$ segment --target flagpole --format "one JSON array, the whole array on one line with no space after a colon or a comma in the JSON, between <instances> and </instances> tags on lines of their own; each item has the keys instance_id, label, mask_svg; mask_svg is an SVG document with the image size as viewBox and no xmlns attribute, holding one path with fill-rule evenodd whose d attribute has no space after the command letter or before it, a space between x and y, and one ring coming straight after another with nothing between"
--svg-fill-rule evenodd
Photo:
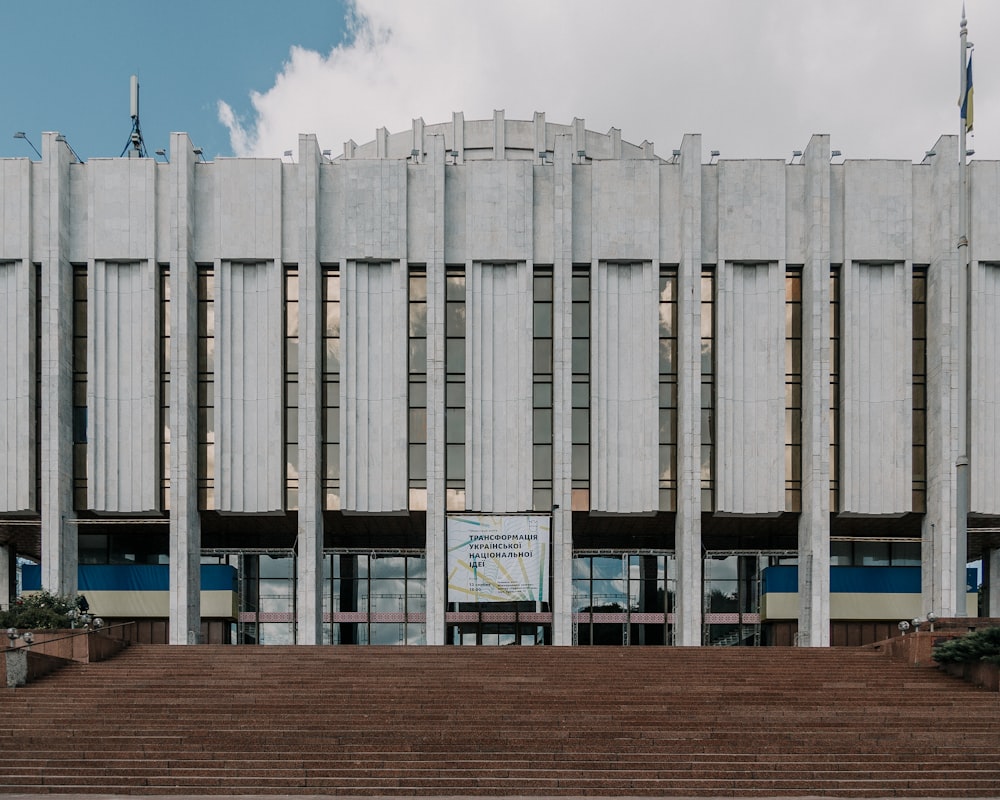
<instances>
[{"instance_id":1,"label":"flagpole","mask_svg":"<svg viewBox=\"0 0 1000 800\"><path fill-rule=\"evenodd\" d=\"M970 365L971 347L970 303L969 210L967 167L967 122L966 118L967 84L967 22L964 2L960 30L960 72L961 100L959 150L959 226L958 250L960 275L959 283L958 376L959 401L958 406L958 455L956 463L956 533L955 556L956 581L955 592L955 616L962 617L967 616L966 574L968 519L971 503L969 449L969 412L971 373Z\"/></svg>"}]
</instances>

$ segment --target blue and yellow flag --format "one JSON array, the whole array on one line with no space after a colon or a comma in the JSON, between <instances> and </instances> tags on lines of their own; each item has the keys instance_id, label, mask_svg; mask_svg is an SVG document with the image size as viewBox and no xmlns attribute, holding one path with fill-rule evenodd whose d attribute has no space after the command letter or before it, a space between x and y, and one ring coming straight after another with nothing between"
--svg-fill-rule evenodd
<instances>
[{"instance_id":1,"label":"blue and yellow flag","mask_svg":"<svg viewBox=\"0 0 1000 800\"><path fill-rule=\"evenodd\" d=\"M966 78L966 91L964 97L961 98L961 119L965 120L966 128L967 132L973 130L973 83L972 56L970 55L967 63Z\"/></svg>"}]
</instances>

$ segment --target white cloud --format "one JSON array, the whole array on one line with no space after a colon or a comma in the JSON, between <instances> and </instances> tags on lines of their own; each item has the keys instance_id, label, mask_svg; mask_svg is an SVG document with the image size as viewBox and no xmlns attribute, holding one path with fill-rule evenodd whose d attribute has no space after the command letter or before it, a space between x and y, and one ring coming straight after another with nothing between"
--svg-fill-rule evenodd
<instances>
[{"instance_id":1,"label":"white cloud","mask_svg":"<svg viewBox=\"0 0 1000 800\"><path fill-rule=\"evenodd\" d=\"M351 41L325 55L293 46L288 61L270 89L252 95L253 120L238 121L228 105L220 102L219 119L228 129L235 154L275 156L296 147L299 132L316 133L321 146L339 153L345 140L370 141L378 127L405 131L419 115L429 124L450 120L452 111L464 111L467 119L485 118L502 107L509 118L529 119L536 109L556 123L582 116L590 129L620 128L626 141L653 140L659 153L668 153L687 132L702 133L705 150L720 149L725 157L789 157L793 149L803 149L812 133L831 133L833 147L852 157L919 158L941 134L957 132L959 0L841 0L835 4L794 0L702 0L698 3L589 0L507 0L500 2L357 0ZM970 36L976 43L976 129L995 132L1000 124L996 92L987 78L1000 72L1000 5L969 0ZM1000 158L999 136L980 136L979 157Z\"/></svg>"}]
</instances>

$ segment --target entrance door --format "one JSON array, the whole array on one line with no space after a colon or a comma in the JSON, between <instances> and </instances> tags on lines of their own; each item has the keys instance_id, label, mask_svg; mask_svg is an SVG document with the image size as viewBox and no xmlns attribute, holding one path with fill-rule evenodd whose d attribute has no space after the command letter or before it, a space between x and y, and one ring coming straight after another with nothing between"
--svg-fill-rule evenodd
<instances>
[{"instance_id":1,"label":"entrance door","mask_svg":"<svg viewBox=\"0 0 1000 800\"><path fill-rule=\"evenodd\" d=\"M448 643L466 645L538 645L550 643L550 624L538 624L537 617L548 616L547 612L538 612L534 603L519 603L502 603L485 605L467 604L455 604L461 606L454 615L461 618L460 622L448 625Z\"/></svg>"},{"instance_id":2,"label":"entrance door","mask_svg":"<svg viewBox=\"0 0 1000 800\"><path fill-rule=\"evenodd\" d=\"M703 644L715 646L753 646L761 644L760 613L760 578L762 571L768 564L768 557L763 554L716 554L708 553L703 561L704 616Z\"/></svg>"},{"instance_id":3,"label":"entrance door","mask_svg":"<svg viewBox=\"0 0 1000 800\"><path fill-rule=\"evenodd\" d=\"M676 579L674 558L671 553L647 551L642 552L589 555L581 552L574 555L573 574L574 643L578 644L609 645L662 645L671 643Z\"/></svg>"}]
</instances>

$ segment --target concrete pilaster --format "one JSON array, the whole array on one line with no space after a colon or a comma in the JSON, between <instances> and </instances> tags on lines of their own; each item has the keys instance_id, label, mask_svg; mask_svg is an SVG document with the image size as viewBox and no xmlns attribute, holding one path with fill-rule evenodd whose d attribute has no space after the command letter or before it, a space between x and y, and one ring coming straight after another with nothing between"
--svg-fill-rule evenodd
<instances>
[{"instance_id":1,"label":"concrete pilaster","mask_svg":"<svg viewBox=\"0 0 1000 800\"><path fill-rule=\"evenodd\" d=\"M701 643L702 613L701 480L700 457L701 330L700 297L702 258L701 204L702 192L701 135L686 135L682 142L679 162L681 171L681 259L678 272L678 430L677 465L678 483L675 540L675 556L677 564L677 590L675 620L675 644L680 645L697 645Z\"/></svg>"},{"instance_id":2,"label":"concrete pilaster","mask_svg":"<svg viewBox=\"0 0 1000 800\"><path fill-rule=\"evenodd\" d=\"M171 138L170 216L171 348L170 416L171 437L170 528L170 577L169 640L171 644L197 643L200 637L200 567L201 535L198 508L198 404L197 387L198 365L198 323L197 270L192 255L195 219L194 204L196 159L190 139L184 133L172 133Z\"/></svg>"},{"instance_id":3,"label":"concrete pilaster","mask_svg":"<svg viewBox=\"0 0 1000 800\"><path fill-rule=\"evenodd\" d=\"M559 135L555 140L553 161L555 170L553 240L554 247L553 308L553 513L551 536L553 577L552 581L553 643L560 646L573 644L572 593L572 559L573 555L572 516L572 270L573 202L572 168L574 154L572 135Z\"/></svg>"},{"instance_id":4,"label":"concrete pilaster","mask_svg":"<svg viewBox=\"0 0 1000 800\"><path fill-rule=\"evenodd\" d=\"M591 273L590 447L591 451L590 508L598 512L621 513L648 513L656 510L658 503L658 463L657 440L648 433L657 430L658 341L651 333L657 329L658 253L649 261L629 264L594 262Z\"/></svg>"},{"instance_id":5,"label":"concrete pilaster","mask_svg":"<svg viewBox=\"0 0 1000 800\"><path fill-rule=\"evenodd\" d=\"M445 644L446 628L445 617L446 607L447 567L445 515L446 501L445 476L445 261L444 256L445 228L445 140L442 135L428 136L427 168L432 172L432 213L433 243L427 265L427 463L426 560L426 640L429 645Z\"/></svg>"},{"instance_id":6,"label":"concrete pilaster","mask_svg":"<svg viewBox=\"0 0 1000 800\"><path fill-rule=\"evenodd\" d=\"M315 135L300 135L299 140L298 186L304 216L299 227L298 256L299 271L298 460L299 485L298 502L296 644L318 644L323 642L323 546L324 532L322 478L322 369L324 313L323 304L323 280L318 257L319 187L323 158Z\"/></svg>"},{"instance_id":7,"label":"concrete pilaster","mask_svg":"<svg viewBox=\"0 0 1000 800\"><path fill-rule=\"evenodd\" d=\"M979 614L991 617L1000 617L1000 549L990 549L984 560L984 580L986 587L987 607L979 610Z\"/></svg>"},{"instance_id":8,"label":"concrete pilaster","mask_svg":"<svg viewBox=\"0 0 1000 800\"><path fill-rule=\"evenodd\" d=\"M10 600L15 592L16 564L16 555L12 545L0 545L0 610L7 610L10 606Z\"/></svg>"},{"instance_id":9,"label":"concrete pilaster","mask_svg":"<svg viewBox=\"0 0 1000 800\"><path fill-rule=\"evenodd\" d=\"M848 162L844 165L844 261L841 276L840 443L839 512L857 515L896 515L912 511L912 357L899 357L912 352L913 164L901 161ZM871 381L871 375L880 375L880 381Z\"/></svg>"},{"instance_id":10,"label":"concrete pilaster","mask_svg":"<svg viewBox=\"0 0 1000 800\"><path fill-rule=\"evenodd\" d=\"M957 361L960 351L953 332L958 330L960 265L957 248L959 164L947 154L957 151L957 136L939 137L933 149L938 155L930 158L932 204L930 239L931 255L927 276L927 346L926 355L927 377L926 446L927 504L922 526L921 567L923 612L932 611L940 616L954 616L956 599L955 530L957 494L956 467L959 417L958 408Z\"/></svg>"},{"instance_id":11,"label":"concrete pilaster","mask_svg":"<svg viewBox=\"0 0 1000 800\"><path fill-rule=\"evenodd\" d=\"M510 265L473 262L466 278L467 351L466 368L466 486L468 507L482 512L509 513L530 509L532 505L531 472L524 467L532 460L532 261Z\"/></svg>"},{"instance_id":12,"label":"concrete pilaster","mask_svg":"<svg viewBox=\"0 0 1000 800\"><path fill-rule=\"evenodd\" d=\"M42 587L59 594L75 594L77 587L78 550L76 526L68 522L73 515L73 434L72 423L73 271L68 259L71 209L69 174L73 157L67 143L58 141L56 132L48 132L43 135L42 186L44 220L39 251L42 268L41 449Z\"/></svg>"},{"instance_id":13,"label":"concrete pilaster","mask_svg":"<svg viewBox=\"0 0 1000 800\"><path fill-rule=\"evenodd\" d=\"M806 170L805 208L806 254L802 278L802 491L802 502L798 533L798 594L799 598L798 643L804 646L830 646L830 433L830 211L830 145L828 135L812 136L802 159Z\"/></svg>"},{"instance_id":14,"label":"concrete pilaster","mask_svg":"<svg viewBox=\"0 0 1000 800\"><path fill-rule=\"evenodd\" d=\"M0 437L0 512L37 511L36 485L38 477L37 451L36 384L37 345L36 340L36 273L32 258L32 175L39 176L39 169L28 158L0 161L0 195L5 198L4 213L0 215L0 286L0 318L7 321L0 330L0 419L4 420L4 435Z\"/></svg>"}]
</instances>

